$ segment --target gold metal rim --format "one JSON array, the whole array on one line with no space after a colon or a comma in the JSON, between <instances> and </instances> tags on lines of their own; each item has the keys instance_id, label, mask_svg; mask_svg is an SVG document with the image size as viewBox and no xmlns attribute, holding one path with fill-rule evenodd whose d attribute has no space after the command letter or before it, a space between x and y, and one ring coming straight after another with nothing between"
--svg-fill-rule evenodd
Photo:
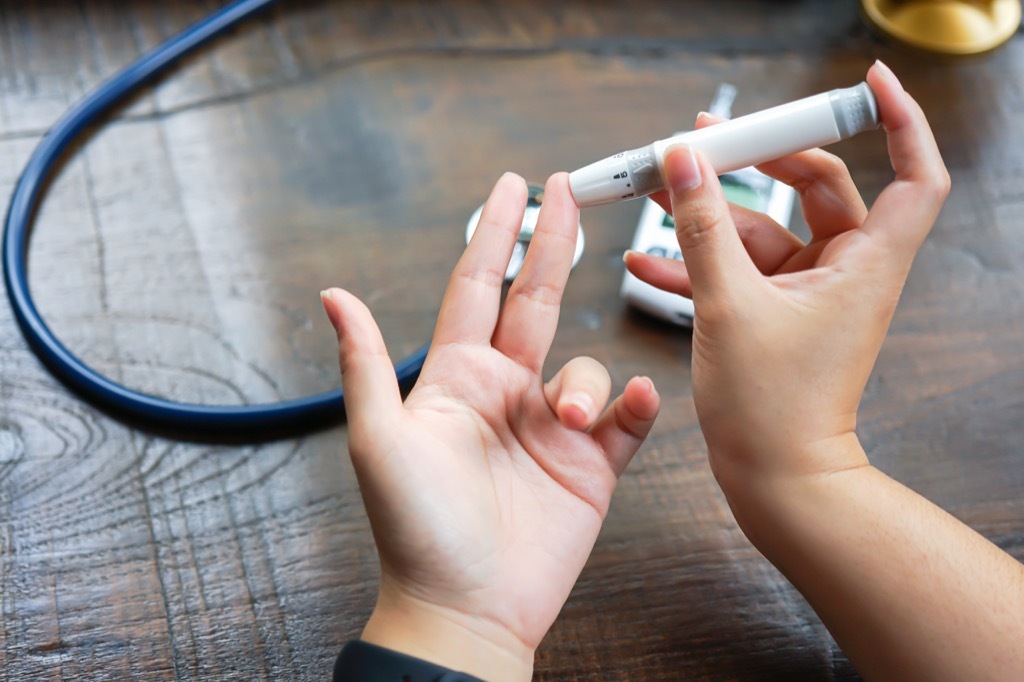
<instances>
[{"instance_id":1,"label":"gold metal rim","mask_svg":"<svg viewBox=\"0 0 1024 682\"><path fill-rule=\"evenodd\" d=\"M1020 27L1022 14L1021 0L861 0L862 8L867 20L876 30L893 39L915 48L948 55L977 55L994 50L1012 37Z\"/></svg>"}]
</instances>

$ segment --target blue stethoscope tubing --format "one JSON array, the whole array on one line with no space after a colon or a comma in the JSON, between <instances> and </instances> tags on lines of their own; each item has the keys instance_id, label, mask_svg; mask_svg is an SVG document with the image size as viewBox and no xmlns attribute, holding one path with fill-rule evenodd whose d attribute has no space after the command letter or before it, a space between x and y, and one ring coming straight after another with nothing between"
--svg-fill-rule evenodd
<instances>
[{"instance_id":1,"label":"blue stethoscope tubing","mask_svg":"<svg viewBox=\"0 0 1024 682\"><path fill-rule=\"evenodd\" d=\"M6 215L3 239L3 266L5 282L17 323L31 349L58 379L92 404L139 426L181 435L251 440L303 432L339 421L344 415L344 398L341 389L275 403L224 406L180 403L132 390L96 372L71 353L48 328L35 306L28 286L27 259L32 222L43 197L49 176L69 146L118 103L170 65L270 5L277 0L236 0L164 42L104 83L73 107L48 131L28 161L16 185ZM428 346L424 346L394 367L400 384L407 386L416 379L424 362Z\"/></svg>"}]
</instances>

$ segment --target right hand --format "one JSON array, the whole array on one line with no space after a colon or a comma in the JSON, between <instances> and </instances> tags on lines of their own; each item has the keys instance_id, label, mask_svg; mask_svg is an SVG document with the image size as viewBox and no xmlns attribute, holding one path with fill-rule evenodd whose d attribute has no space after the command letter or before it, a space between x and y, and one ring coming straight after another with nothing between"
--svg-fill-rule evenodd
<instances>
[{"instance_id":1,"label":"right hand","mask_svg":"<svg viewBox=\"0 0 1024 682\"><path fill-rule=\"evenodd\" d=\"M822 150L805 151L758 167L761 171L797 188L812 237L806 244L766 216L727 204L714 170L701 155L688 148L670 149L664 163L670 189L655 198L672 210L685 263L629 252L625 265L635 276L657 287L694 298L693 387L697 412L708 446L712 468L727 494L766 478L825 474L868 464L855 435L857 408L915 255L932 226L949 189L949 177L923 113L887 67L877 62L866 77L877 99L895 177L868 212L843 162Z\"/></svg>"}]
</instances>

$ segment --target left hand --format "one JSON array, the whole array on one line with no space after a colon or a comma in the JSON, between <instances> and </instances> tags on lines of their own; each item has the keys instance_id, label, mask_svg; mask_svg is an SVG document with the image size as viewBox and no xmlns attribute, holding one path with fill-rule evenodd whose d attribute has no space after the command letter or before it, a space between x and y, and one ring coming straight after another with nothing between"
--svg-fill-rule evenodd
<instances>
[{"instance_id":1,"label":"left hand","mask_svg":"<svg viewBox=\"0 0 1024 682\"><path fill-rule=\"evenodd\" d=\"M324 306L338 332L352 458L380 555L382 580L377 606L362 636L365 640L490 679L530 679L534 651L558 614L589 555L606 513L618 478L650 430L659 408L659 398L649 379L634 378L606 409L611 383L606 369L590 357L571 360L546 384L542 378L543 365L556 330L561 299L573 258L579 217L564 172L549 179L536 230L521 271L501 307L502 281L524 214L528 189L522 179L509 173L499 180L484 208L478 229L454 271L442 304L432 346L418 382L403 404L382 337L366 307L350 294L336 288L324 293Z\"/></svg>"}]
</instances>

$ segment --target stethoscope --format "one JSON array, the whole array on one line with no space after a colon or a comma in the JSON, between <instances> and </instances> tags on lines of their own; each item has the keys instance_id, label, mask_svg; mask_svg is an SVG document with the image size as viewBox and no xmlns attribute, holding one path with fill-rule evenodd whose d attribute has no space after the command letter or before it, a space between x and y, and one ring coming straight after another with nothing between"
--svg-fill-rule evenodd
<instances>
[{"instance_id":1,"label":"stethoscope","mask_svg":"<svg viewBox=\"0 0 1024 682\"><path fill-rule=\"evenodd\" d=\"M54 375L75 392L98 407L139 426L186 437L223 438L254 440L306 431L339 421L344 416L344 399L341 389L275 403L229 406L218 406L180 403L136 391L115 382L86 365L55 337L38 312L28 287L27 258L32 222L46 190L47 181L64 152L119 102L173 63L271 4L275 0L237 0L161 44L103 84L67 112L41 140L17 181L6 216L3 241L3 267L6 286L17 322L31 349ZM416 380L427 353L426 345L394 367L400 384L407 386Z\"/></svg>"}]
</instances>

